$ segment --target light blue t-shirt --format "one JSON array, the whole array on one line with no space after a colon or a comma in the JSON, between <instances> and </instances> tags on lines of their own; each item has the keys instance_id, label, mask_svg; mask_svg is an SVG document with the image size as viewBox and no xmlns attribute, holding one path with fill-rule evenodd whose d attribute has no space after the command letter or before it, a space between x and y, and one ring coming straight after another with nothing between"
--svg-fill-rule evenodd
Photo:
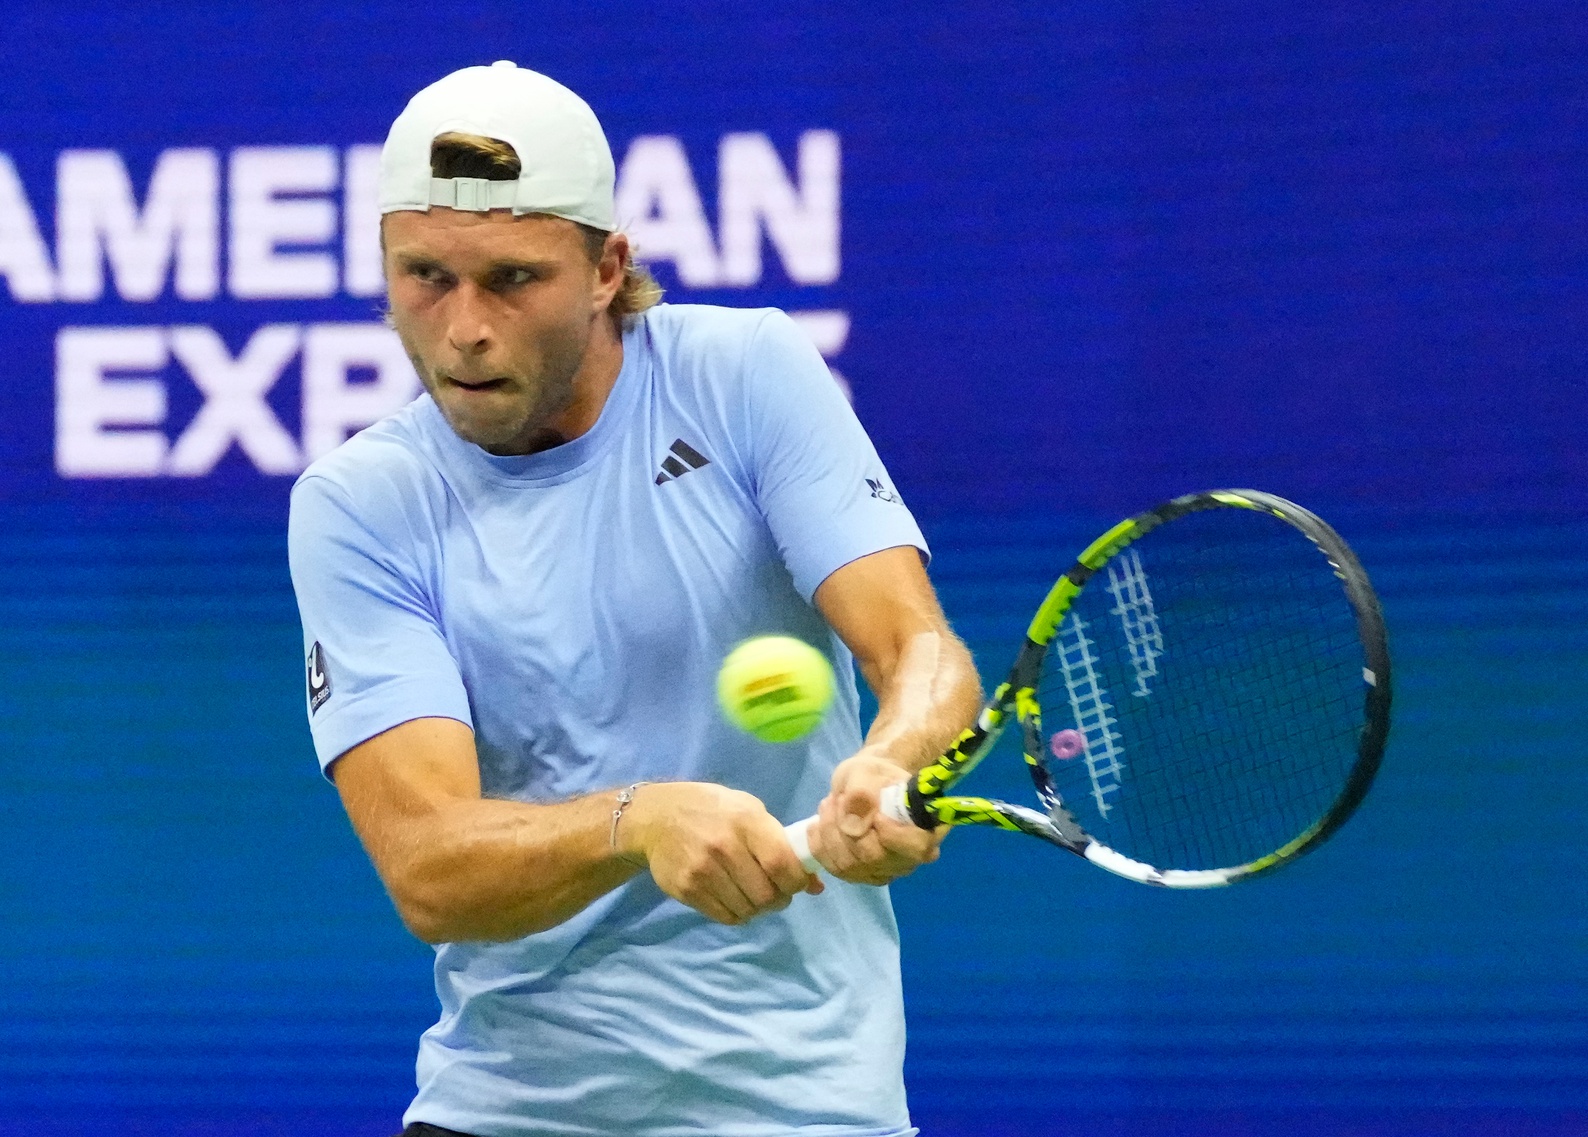
<instances>
[{"instance_id":1,"label":"light blue t-shirt","mask_svg":"<svg viewBox=\"0 0 1588 1137\"><path fill-rule=\"evenodd\" d=\"M528 457L496 457L457 438L427 395L310 466L293 491L289 554L305 632L311 729L322 766L374 735L416 717L452 717L473 728L486 796L548 803L641 780L707 780L753 793L784 823L812 813L833 769L861 743L851 655L809 602L828 574L867 553L925 542L821 357L784 313L662 305L625 330L622 370L597 424L579 439ZM487 1137L537 1134L756 1137L911 1134L901 1078L904 1032L896 928L886 890L829 881L827 891L737 928L719 925L667 896L643 873L558 927L513 942L441 944L434 971L442 1018L420 1040L417 1095L405 1118ZM805 741L781 745L758 742L725 723L715 703L715 671L737 641L763 632L796 635L827 653L841 678L833 711Z\"/></svg>"}]
</instances>

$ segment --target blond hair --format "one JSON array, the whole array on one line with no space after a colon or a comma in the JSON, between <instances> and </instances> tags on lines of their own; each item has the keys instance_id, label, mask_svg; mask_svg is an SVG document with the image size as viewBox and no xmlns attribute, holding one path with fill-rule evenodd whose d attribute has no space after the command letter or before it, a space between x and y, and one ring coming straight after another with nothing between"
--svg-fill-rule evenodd
<instances>
[{"instance_id":1,"label":"blond hair","mask_svg":"<svg viewBox=\"0 0 1588 1137\"><path fill-rule=\"evenodd\" d=\"M494 181L515 181L521 173L521 163L515 151L506 142L478 135L450 132L437 136L431 144L431 175L440 178L471 177ZM664 291L648 270L630 257L625 262L623 280L608 309L609 314L620 320L642 313L660 302ZM603 255L608 234L603 230L573 221L580 231L591 263L598 263Z\"/></svg>"}]
</instances>

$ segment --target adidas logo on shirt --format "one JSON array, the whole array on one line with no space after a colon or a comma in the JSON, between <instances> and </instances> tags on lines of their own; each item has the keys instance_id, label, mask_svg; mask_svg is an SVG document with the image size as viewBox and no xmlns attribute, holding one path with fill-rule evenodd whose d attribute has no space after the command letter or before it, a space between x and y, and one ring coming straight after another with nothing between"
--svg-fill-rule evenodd
<instances>
[{"instance_id":1,"label":"adidas logo on shirt","mask_svg":"<svg viewBox=\"0 0 1588 1137\"><path fill-rule=\"evenodd\" d=\"M671 454L663 460L660 471L655 478L655 484L659 485L682 476L694 469L698 469L709 464L709 460L681 439L675 439L670 448Z\"/></svg>"}]
</instances>

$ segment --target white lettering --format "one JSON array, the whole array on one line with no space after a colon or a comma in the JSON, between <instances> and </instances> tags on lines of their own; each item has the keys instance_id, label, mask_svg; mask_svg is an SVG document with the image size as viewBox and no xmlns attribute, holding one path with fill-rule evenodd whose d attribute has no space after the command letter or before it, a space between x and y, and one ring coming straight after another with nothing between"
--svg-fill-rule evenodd
<instances>
[{"instance_id":1,"label":"white lettering","mask_svg":"<svg viewBox=\"0 0 1588 1137\"><path fill-rule=\"evenodd\" d=\"M47 302L55 299L55 284L47 250L40 236L36 220L14 165L8 154L0 152L0 274L6 278L11 297L20 302Z\"/></svg>"},{"instance_id":2,"label":"white lettering","mask_svg":"<svg viewBox=\"0 0 1588 1137\"><path fill-rule=\"evenodd\" d=\"M616 179L615 206L617 217L635 243L638 258L647 261L673 261L681 283L687 286L707 286L718 283L720 274L716 250L688 161L679 139L671 136L640 136L631 142Z\"/></svg>"},{"instance_id":3,"label":"white lettering","mask_svg":"<svg viewBox=\"0 0 1588 1137\"><path fill-rule=\"evenodd\" d=\"M281 194L322 195L337 187L337 152L329 146L243 147L232 151L230 163L230 233L229 288L233 296L244 299L329 297L337 291L337 262L332 252L282 249L281 245L325 245L336 236L336 209L327 196L285 197Z\"/></svg>"},{"instance_id":4,"label":"white lettering","mask_svg":"<svg viewBox=\"0 0 1588 1137\"><path fill-rule=\"evenodd\" d=\"M745 285L757 283L762 275L761 243L763 229L780 256L790 281L800 284L828 284L839 277L839 140L833 131L811 130L801 135L798 154L799 189L792 185L770 140L762 133L727 134L722 138L719 150L719 235L722 253L722 283Z\"/></svg>"},{"instance_id":5,"label":"white lettering","mask_svg":"<svg viewBox=\"0 0 1588 1137\"><path fill-rule=\"evenodd\" d=\"M167 447L165 436L158 430L106 429L112 427L156 426L166 417L166 390L160 379L109 378L112 372L156 373L165 367L168 357L164 330L154 327L112 328L67 328L61 329L56 342L56 469L64 477L150 477L159 474Z\"/></svg>"},{"instance_id":6,"label":"white lettering","mask_svg":"<svg viewBox=\"0 0 1588 1137\"><path fill-rule=\"evenodd\" d=\"M144 207L140 213L126 167L117 152L106 150L67 150L59 153L57 165L57 250L61 299L86 301L97 300L104 292L104 262L108 259L118 294L128 301L150 301L161 295L174 260L176 295L189 301L213 298L218 290L218 158L209 149L173 149L162 152L152 173Z\"/></svg>"},{"instance_id":7,"label":"white lettering","mask_svg":"<svg viewBox=\"0 0 1588 1137\"><path fill-rule=\"evenodd\" d=\"M350 432L362 429L404 406L418 394L422 386L395 332L381 324L321 324L311 326L305 339L303 370L303 451L309 462L340 445ZM358 372L373 372L368 379L355 378Z\"/></svg>"},{"instance_id":8,"label":"white lettering","mask_svg":"<svg viewBox=\"0 0 1588 1137\"><path fill-rule=\"evenodd\" d=\"M345 151L343 207L344 289L350 295L364 297L384 295L385 288L380 241L380 222L378 188L379 167L381 147L377 145L354 145Z\"/></svg>"},{"instance_id":9,"label":"white lettering","mask_svg":"<svg viewBox=\"0 0 1588 1137\"><path fill-rule=\"evenodd\" d=\"M206 399L199 412L171 449L165 470L178 476L203 476L211 471L235 441L259 471L269 474L293 474L302 468L298 448L265 401L265 396L297 353L301 335L298 325L268 325L256 331L235 361L217 332L204 326L175 327L171 331L171 349Z\"/></svg>"}]
</instances>

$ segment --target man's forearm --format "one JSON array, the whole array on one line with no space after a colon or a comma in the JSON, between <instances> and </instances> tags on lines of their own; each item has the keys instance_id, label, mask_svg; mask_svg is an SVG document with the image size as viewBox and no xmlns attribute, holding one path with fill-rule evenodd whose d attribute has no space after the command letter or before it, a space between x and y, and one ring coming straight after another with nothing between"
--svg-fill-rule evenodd
<instances>
[{"instance_id":1,"label":"man's forearm","mask_svg":"<svg viewBox=\"0 0 1588 1137\"><path fill-rule=\"evenodd\" d=\"M982 699L979 677L968 649L950 630L916 632L904 643L888 675L866 676L878 698L879 712L867 736L864 748L914 772L934 761L974 719Z\"/></svg>"},{"instance_id":2,"label":"man's forearm","mask_svg":"<svg viewBox=\"0 0 1588 1137\"><path fill-rule=\"evenodd\" d=\"M423 815L395 821L380 839L388 843L387 856L377 859L392 868L387 884L407 927L426 942L515 939L559 924L636 874L641 867L616 855L610 844L615 794L602 793L546 806L488 799L457 800Z\"/></svg>"},{"instance_id":3,"label":"man's forearm","mask_svg":"<svg viewBox=\"0 0 1588 1137\"><path fill-rule=\"evenodd\" d=\"M554 804L531 804L482 797L474 734L468 725L449 717L419 717L385 731L344 752L329 769L354 826L406 925L428 942L511 939L558 924L633 875L643 859L621 859L611 847L611 817L616 795L609 791Z\"/></svg>"},{"instance_id":4,"label":"man's forearm","mask_svg":"<svg viewBox=\"0 0 1588 1137\"><path fill-rule=\"evenodd\" d=\"M967 649L945 627L912 633L894 650L890 644L873 654L865 674L879 698L879 713L862 749L835 769L830 793L818 807L819 823L812 832L812 849L825 866L837 876L853 883L883 885L935 858L942 834L878 818L883 791L902 780L906 771L917 771L937 758L974 717L980 700L979 682Z\"/></svg>"}]
</instances>

